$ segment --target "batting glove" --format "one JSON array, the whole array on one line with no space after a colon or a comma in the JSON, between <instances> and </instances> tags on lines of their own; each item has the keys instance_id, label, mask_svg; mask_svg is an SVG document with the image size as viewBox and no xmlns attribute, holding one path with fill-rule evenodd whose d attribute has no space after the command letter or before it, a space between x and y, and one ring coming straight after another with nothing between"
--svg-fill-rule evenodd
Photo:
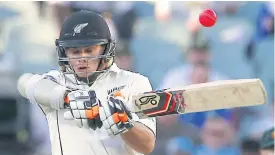
<instances>
[{"instance_id":1,"label":"batting glove","mask_svg":"<svg viewBox=\"0 0 275 155\"><path fill-rule=\"evenodd\" d=\"M120 92L118 92L113 96L109 96L108 99L107 104L105 104L99 103L99 111L100 119L103 123L103 127L107 130L108 136L113 137L119 134L123 133L127 131L133 127L133 121L134 121L138 120L138 116L131 112L130 112L126 106L127 102L125 101Z\"/></svg>"},{"instance_id":2,"label":"batting glove","mask_svg":"<svg viewBox=\"0 0 275 155\"><path fill-rule=\"evenodd\" d=\"M97 99L96 94L94 91L77 90L78 91L73 91L69 93L65 99L65 108L70 110L65 111L64 114L64 119L69 120L75 120L76 124L80 127L89 128L95 130L102 127L102 123L99 117L99 104L101 102Z\"/></svg>"}]
</instances>

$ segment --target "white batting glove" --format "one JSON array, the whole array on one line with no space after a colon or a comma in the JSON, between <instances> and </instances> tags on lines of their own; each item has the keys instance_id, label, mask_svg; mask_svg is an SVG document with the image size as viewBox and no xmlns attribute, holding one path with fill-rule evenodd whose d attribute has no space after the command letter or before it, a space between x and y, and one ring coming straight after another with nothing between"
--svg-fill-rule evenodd
<instances>
[{"instance_id":1,"label":"white batting glove","mask_svg":"<svg viewBox=\"0 0 275 155\"><path fill-rule=\"evenodd\" d=\"M118 93L113 96L110 96L108 99L107 104L105 104L99 103L99 115L104 127L107 131L108 135L111 137L113 137L119 134L126 132L133 127L133 121L134 121L138 120L138 116L135 114L129 111L125 104L127 104L123 97L122 98L120 93L119 91Z\"/></svg>"},{"instance_id":2,"label":"white batting glove","mask_svg":"<svg viewBox=\"0 0 275 155\"><path fill-rule=\"evenodd\" d=\"M78 91L73 91L69 93L65 99L65 108L70 109L64 112L64 119L69 120L74 120L79 127L91 128L91 129L95 130L102 127L102 122L100 121L99 114L99 105L100 101L98 100L94 91L76 90Z\"/></svg>"}]
</instances>

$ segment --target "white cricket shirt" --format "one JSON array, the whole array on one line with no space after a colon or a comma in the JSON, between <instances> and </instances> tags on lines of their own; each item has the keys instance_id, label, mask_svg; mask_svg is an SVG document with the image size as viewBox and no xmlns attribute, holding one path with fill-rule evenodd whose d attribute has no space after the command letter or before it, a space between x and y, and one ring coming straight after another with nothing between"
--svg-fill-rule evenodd
<instances>
[{"instance_id":1,"label":"white cricket shirt","mask_svg":"<svg viewBox=\"0 0 275 155\"><path fill-rule=\"evenodd\" d=\"M83 128L79 128L73 120L64 120L63 114L65 110L61 109L58 110L40 105L43 111L47 118L50 133L50 137L52 146L52 155L141 155L136 152L126 145L119 135L114 138L108 137L107 133L104 128L98 129L96 131L90 130ZM97 97L101 100L102 104L106 103L107 95L112 92L116 90L121 90L128 101L130 101L132 95L139 93L150 91L152 90L151 85L148 78L136 73L131 72L120 69L114 63L109 71L101 75L90 88L88 85L76 85L71 82L75 79L73 75L66 75L66 79L60 71L53 70L43 75L46 75L58 83L67 87L85 89L91 89L96 91ZM155 118L150 118L138 120L152 130L156 136L156 123Z\"/></svg>"}]
</instances>

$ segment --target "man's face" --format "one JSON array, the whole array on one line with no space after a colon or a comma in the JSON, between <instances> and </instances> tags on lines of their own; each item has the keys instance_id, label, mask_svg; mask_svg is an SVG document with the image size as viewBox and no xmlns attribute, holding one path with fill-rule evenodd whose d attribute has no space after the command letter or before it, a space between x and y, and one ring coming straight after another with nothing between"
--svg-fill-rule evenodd
<instances>
[{"instance_id":1,"label":"man's face","mask_svg":"<svg viewBox=\"0 0 275 155\"><path fill-rule=\"evenodd\" d=\"M100 59L94 57L100 56L103 53L104 47L103 47L99 45L95 45L93 46L81 48L68 48L66 51L67 56L72 67L78 76L79 77L84 78L90 75L92 72L97 71L100 61ZM100 67L103 68L103 66Z\"/></svg>"},{"instance_id":2,"label":"man's face","mask_svg":"<svg viewBox=\"0 0 275 155\"><path fill-rule=\"evenodd\" d=\"M266 17L261 21L263 22L263 26L265 30L266 31L271 34L274 33L274 17Z\"/></svg>"},{"instance_id":3,"label":"man's face","mask_svg":"<svg viewBox=\"0 0 275 155\"><path fill-rule=\"evenodd\" d=\"M233 132L233 128L224 120L220 118L210 118L205 124L202 131L202 139L204 144L210 148L215 149L221 148L227 145L231 142L232 139L230 138L234 137Z\"/></svg>"},{"instance_id":4,"label":"man's face","mask_svg":"<svg viewBox=\"0 0 275 155\"><path fill-rule=\"evenodd\" d=\"M188 55L188 59L189 63L193 64L204 63L208 64L209 62L209 53L206 51L199 50L195 49L193 49Z\"/></svg>"},{"instance_id":5,"label":"man's face","mask_svg":"<svg viewBox=\"0 0 275 155\"><path fill-rule=\"evenodd\" d=\"M198 65L194 67L191 73L191 78L190 76L192 84L196 84L208 82L209 70L210 69L206 66L202 65Z\"/></svg>"}]
</instances>

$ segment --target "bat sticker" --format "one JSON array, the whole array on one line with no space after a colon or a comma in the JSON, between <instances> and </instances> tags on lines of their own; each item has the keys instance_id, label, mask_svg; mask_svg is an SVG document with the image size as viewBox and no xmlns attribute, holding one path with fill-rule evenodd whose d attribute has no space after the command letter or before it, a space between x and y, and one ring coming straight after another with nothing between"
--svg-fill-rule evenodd
<instances>
[{"instance_id":1,"label":"bat sticker","mask_svg":"<svg viewBox=\"0 0 275 155\"><path fill-rule=\"evenodd\" d=\"M139 109L137 110L142 110L142 111L144 110L151 109L158 106L158 105L160 101L160 96L156 94L147 94L146 96L136 97L138 98L134 99L134 102L135 106Z\"/></svg>"},{"instance_id":2,"label":"bat sticker","mask_svg":"<svg viewBox=\"0 0 275 155\"><path fill-rule=\"evenodd\" d=\"M158 103L156 99L158 97L156 95L152 95L150 96L145 96L140 98L139 100L141 104L140 105L140 106L148 104L150 101L150 104L155 105Z\"/></svg>"}]
</instances>

